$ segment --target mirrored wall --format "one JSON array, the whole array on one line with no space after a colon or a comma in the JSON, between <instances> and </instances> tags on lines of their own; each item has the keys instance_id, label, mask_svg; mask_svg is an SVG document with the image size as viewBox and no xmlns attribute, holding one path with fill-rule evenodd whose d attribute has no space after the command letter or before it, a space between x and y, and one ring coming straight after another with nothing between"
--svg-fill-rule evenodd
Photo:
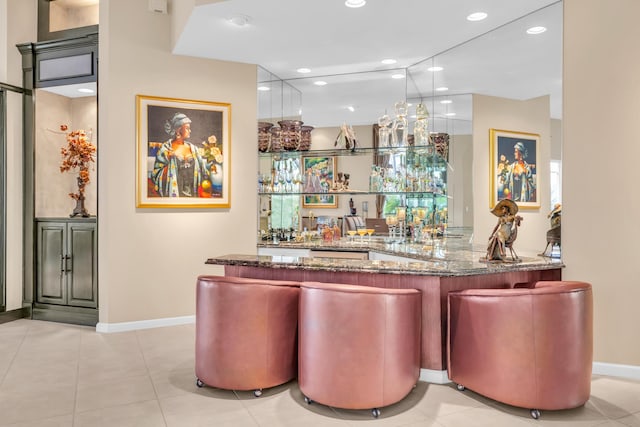
<instances>
[{"instance_id":1,"label":"mirrored wall","mask_svg":"<svg viewBox=\"0 0 640 427\"><path fill-rule=\"evenodd\" d=\"M552 204L560 201L561 170L562 52L562 2L560 1L404 69L384 68L367 72L325 76L303 76L283 81L264 70L260 71L259 86L267 83L272 90L259 92L259 121L271 121L275 117L295 117L314 127L311 150L330 148L339 132L339 126L345 123L353 126L363 146L371 146L373 127L384 114L394 117L394 103L405 99L409 106L410 134L416 119L415 108L421 102L429 111L429 132L449 134L449 164L448 183L450 224L469 228L473 223L472 171L473 167L473 95L481 95L516 100L526 100L549 95L551 130L551 184ZM362 165L349 165L350 159L342 159L338 169L352 171L352 181L363 180L361 185L365 186L369 170L362 170ZM322 211L337 215L347 212L346 198L335 211ZM527 29L544 26L547 30L537 34L528 34Z\"/></svg>"}]
</instances>

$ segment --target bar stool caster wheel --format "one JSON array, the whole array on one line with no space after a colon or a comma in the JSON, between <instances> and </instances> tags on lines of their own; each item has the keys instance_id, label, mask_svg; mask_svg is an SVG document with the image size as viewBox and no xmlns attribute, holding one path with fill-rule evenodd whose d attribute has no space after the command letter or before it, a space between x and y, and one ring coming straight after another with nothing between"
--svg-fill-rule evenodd
<instances>
[{"instance_id":1,"label":"bar stool caster wheel","mask_svg":"<svg viewBox=\"0 0 640 427\"><path fill-rule=\"evenodd\" d=\"M309 405L313 403L313 399L312 401L309 397L305 396L304 397L305 404L306 402Z\"/></svg>"},{"instance_id":2,"label":"bar stool caster wheel","mask_svg":"<svg viewBox=\"0 0 640 427\"><path fill-rule=\"evenodd\" d=\"M204 383L198 378L196 378L196 385L198 388L202 388L204 385Z\"/></svg>"},{"instance_id":3,"label":"bar stool caster wheel","mask_svg":"<svg viewBox=\"0 0 640 427\"><path fill-rule=\"evenodd\" d=\"M374 418L378 418L379 417L381 413L379 409L377 408L373 408L372 411L372 415Z\"/></svg>"},{"instance_id":4,"label":"bar stool caster wheel","mask_svg":"<svg viewBox=\"0 0 640 427\"><path fill-rule=\"evenodd\" d=\"M541 415L539 410L535 409L532 409L530 412L532 418L536 420L538 420L539 419Z\"/></svg>"},{"instance_id":5,"label":"bar stool caster wheel","mask_svg":"<svg viewBox=\"0 0 640 427\"><path fill-rule=\"evenodd\" d=\"M257 389L253 391L254 396L257 398L261 396L262 394L262 389Z\"/></svg>"},{"instance_id":6,"label":"bar stool caster wheel","mask_svg":"<svg viewBox=\"0 0 640 427\"><path fill-rule=\"evenodd\" d=\"M456 384L457 390L462 391L463 391L467 388L465 386L461 384L457 384L457 386Z\"/></svg>"}]
</instances>

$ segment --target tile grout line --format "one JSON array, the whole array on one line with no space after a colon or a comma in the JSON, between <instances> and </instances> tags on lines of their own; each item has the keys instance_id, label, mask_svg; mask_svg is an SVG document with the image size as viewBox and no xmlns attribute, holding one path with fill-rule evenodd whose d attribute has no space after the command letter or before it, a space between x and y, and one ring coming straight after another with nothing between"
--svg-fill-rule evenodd
<instances>
[{"instance_id":1,"label":"tile grout line","mask_svg":"<svg viewBox=\"0 0 640 427\"><path fill-rule=\"evenodd\" d=\"M75 427L76 421L76 412L77 406L79 385L80 373L80 367L82 352L82 345L84 333L81 333L79 340L77 358L76 374L75 389L74 401L72 415L72 427Z\"/></svg>"},{"instance_id":2,"label":"tile grout line","mask_svg":"<svg viewBox=\"0 0 640 427\"><path fill-rule=\"evenodd\" d=\"M24 342L31 328L31 324L28 324L25 332L20 341L19 345L18 345L14 354L9 363L5 372L0 380L0 387L3 385L5 380L15 361L21 348L22 348Z\"/></svg>"},{"instance_id":3,"label":"tile grout line","mask_svg":"<svg viewBox=\"0 0 640 427\"><path fill-rule=\"evenodd\" d=\"M232 390L232 391L240 403L243 409L248 413L250 417L258 427L262 426L261 425L260 423L245 404L238 394L236 390Z\"/></svg>"},{"instance_id":4,"label":"tile grout line","mask_svg":"<svg viewBox=\"0 0 640 427\"><path fill-rule=\"evenodd\" d=\"M160 410L161 415L165 426L167 427L168 425L163 408L161 404L157 389L152 377L147 361L146 357L140 342L140 334L139 336L140 331L135 331L135 335L137 344L138 344L138 348L142 357L149 380L151 382L156 400L156 402Z\"/></svg>"}]
</instances>

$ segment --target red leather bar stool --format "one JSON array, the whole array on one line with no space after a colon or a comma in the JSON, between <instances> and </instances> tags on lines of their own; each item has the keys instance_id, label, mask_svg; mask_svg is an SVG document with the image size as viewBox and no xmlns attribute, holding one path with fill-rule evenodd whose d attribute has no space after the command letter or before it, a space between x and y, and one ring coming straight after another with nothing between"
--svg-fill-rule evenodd
<instances>
[{"instance_id":1,"label":"red leather bar stool","mask_svg":"<svg viewBox=\"0 0 640 427\"><path fill-rule=\"evenodd\" d=\"M591 285L583 282L567 281L539 281L529 288L501 289L473 289L451 292L448 296L447 366L449 378L457 384L460 390L467 388L502 403L531 409L531 416L536 419L540 418L540 410L556 410L573 408L583 405L590 397L593 349L593 306Z\"/></svg>"},{"instance_id":2,"label":"red leather bar stool","mask_svg":"<svg viewBox=\"0 0 640 427\"><path fill-rule=\"evenodd\" d=\"M307 403L315 401L330 406L347 409L371 409L374 417L380 416L380 408L400 401L409 393L418 381L420 369L421 296L420 291L413 289L393 289L351 285L303 282L300 289L299 340L299 360L298 383Z\"/></svg>"},{"instance_id":3,"label":"red leather bar stool","mask_svg":"<svg viewBox=\"0 0 640 427\"><path fill-rule=\"evenodd\" d=\"M196 344L195 363L196 383L199 388L206 385L224 389L239 390L253 390L256 397L262 395L262 389L285 383L294 378L297 372L297 332L299 283L295 282L216 276L200 276L197 280L196 307Z\"/></svg>"}]
</instances>

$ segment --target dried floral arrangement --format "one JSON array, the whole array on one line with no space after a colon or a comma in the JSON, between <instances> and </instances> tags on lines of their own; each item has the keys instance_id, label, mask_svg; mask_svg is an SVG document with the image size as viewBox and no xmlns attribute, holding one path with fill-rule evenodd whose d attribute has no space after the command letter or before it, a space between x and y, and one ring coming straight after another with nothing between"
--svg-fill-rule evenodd
<instances>
[{"instance_id":1,"label":"dried floral arrangement","mask_svg":"<svg viewBox=\"0 0 640 427\"><path fill-rule=\"evenodd\" d=\"M77 178L78 188L78 193L69 193L70 197L78 202L83 202L85 189L90 180L89 165L95 162L96 147L89 139L85 130L75 130L67 132L68 126L63 124L59 127L61 131L66 132L67 146L61 148L62 162L60 168L61 173L78 170L79 174ZM77 212L83 216L88 216L82 205L82 212Z\"/></svg>"}]
</instances>

